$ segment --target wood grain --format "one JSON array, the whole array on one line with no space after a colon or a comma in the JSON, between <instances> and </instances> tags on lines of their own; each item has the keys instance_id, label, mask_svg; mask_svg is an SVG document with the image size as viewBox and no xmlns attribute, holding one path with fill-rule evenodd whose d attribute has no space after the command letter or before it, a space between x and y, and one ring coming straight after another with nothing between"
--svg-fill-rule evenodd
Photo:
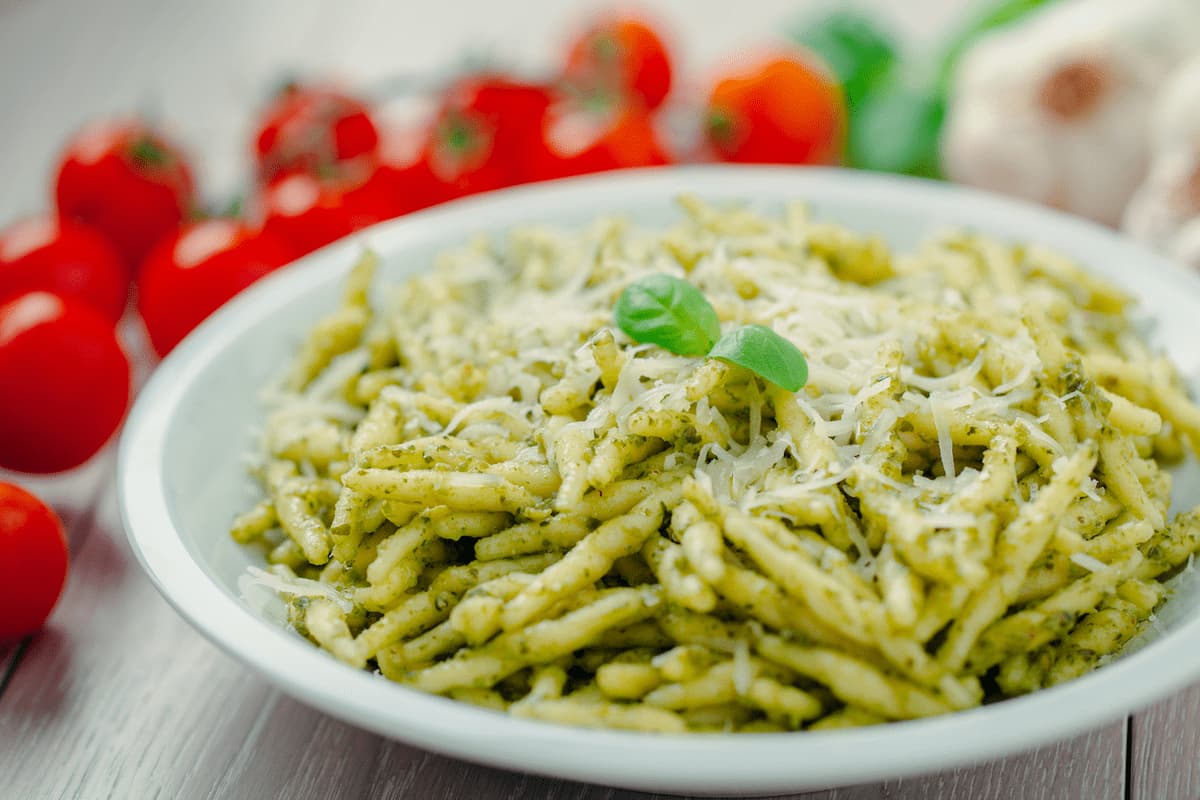
<instances>
[{"instance_id":1,"label":"wood grain","mask_svg":"<svg viewBox=\"0 0 1200 800\"><path fill-rule=\"evenodd\" d=\"M1134 716L1132 720L1129 754L1132 779L1130 795L1132 800L1159 800L1163 798L1200 798L1200 684Z\"/></svg>"},{"instance_id":2,"label":"wood grain","mask_svg":"<svg viewBox=\"0 0 1200 800\"><path fill-rule=\"evenodd\" d=\"M0 644L0 696L2 696L15 669L22 653L23 642L15 642L17 643Z\"/></svg>"},{"instance_id":3,"label":"wood grain","mask_svg":"<svg viewBox=\"0 0 1200 800\"><path fill-rule=\"evenodd\" d=\"M66 475L49 478L39 478L0 471L0 481L13 483L33 493L54 509L62 522L70 554L77 553L92 526L91 522L101 494L105 490L115 458L110 448L83 467ZM0 697L4 693L27 647L27 641L0 643Z\"/></svg>"},{"instance_id":4,"label":"wood grain","mask_svg":"<svg viewBox=\"0 0 1200 800\"><path fill-rule=\"evenodd\" d=\"M630 800L668 797L521 774L469 764L375 737L329 718L286 698L275 698L252 736L247 738L240 764L230 769L209 794L184 793L181 797L219 798L237 789L251 797L286 799L298 797L345 798L367 797L388 800L416 798L523 800L530 797L551 800ZM874 785L784 796L783 800L867 800L871 798L905 798L999 800L1013 797L1016 786L1025 800L1121 800L1124 796L1125 758L1125 725L1122 721L1079 738L1005 760L929 776ZM354 768L373 761L369 773ZM288 765L305 764L298 772Z\"/></svg>"},{"instance_id":5,"label":"wood grain","mask_svg":"<svg viewBox=\"0 0 1200 800\"><path fill-rule=\"evenodd\" d=\"M1023 800L1123 800L1125 792L1126 723L1122 720L1076 738L1006 759L989 762L974 767L946 772L930 776L885 782L881 785L863 786L797 796L809 800L870 800L874 798L940 800L967 798L974 800L1008 800L1019 797Z\"/></svg>"},{"instance_id":6,"label":"wood grain","mask_svg":"<svg viewBox=\"0 0 1200 800\"><path fill-rule=\"evenodd\" d=\"M198 636L162 601L134 562L114 524L116 511L110 493L75 558L71 580L49 627L31 641L0 703L0 775L4 775L5 797L126 797L177 796L181 787L194 784L208 788L234 758L247 731L272 692Z\"/></svg>"},{"instance_id":7,"label":"wood grain","mask_svg":"<svg viewBox=\"0 0 1200 800\"><path fill-rule=\"evenodd\" d=\"M929 776L864 786L782 796L780 800L868 800L872 798L943 800L970 798L974 800L1008 800L1019 795L1024 800L1122 800L1124 796L1125 723L1121 721L1073 740L1008 759ZM396 800L408 797L446 798L455 800L482 797L510 800L541 798L548 800L629 800L667 797L512 773L478 766L467 767L457 761L432 754L414 753L411 748L389 743L383 748L376 774L389 776L385 782L373 781L368 796Z\"/></svg>"}]
</instances>

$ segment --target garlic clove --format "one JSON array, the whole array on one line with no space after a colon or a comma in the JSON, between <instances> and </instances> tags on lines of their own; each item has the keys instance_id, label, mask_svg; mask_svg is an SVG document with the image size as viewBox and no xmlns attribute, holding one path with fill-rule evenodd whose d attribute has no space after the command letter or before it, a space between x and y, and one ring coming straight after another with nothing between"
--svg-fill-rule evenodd
<instances>
[{"instance_id":1,"label":"garlic clove","mask_svg":"<svg viewBox=\"0 0 1200 800\"><path fill-rule=\"evenodd\" d=\"M952 179L1046 203L1110 224L1116 224L1147 170L1149 161L1148 128L1154 94L1170 70L1192 52L1200 38L1200 4L1194 0L1065 0L983 38L965 55L951 93L941 149L945 171Z\"/></svg>"},{"instance_id":2,"label":"garlic clove","mask_svg":"<svg viewBox=\"0 0 1200 800\"><path fill-rule=\"evenodd\" d=\"M1122 227L1129 235L1184 262L1200 267L1200 58L1194 58L1177 69L1156 98L1151 120L1152 159L1146 178L1134 195L1125 212Z\"/></svg>"}]
</instances>

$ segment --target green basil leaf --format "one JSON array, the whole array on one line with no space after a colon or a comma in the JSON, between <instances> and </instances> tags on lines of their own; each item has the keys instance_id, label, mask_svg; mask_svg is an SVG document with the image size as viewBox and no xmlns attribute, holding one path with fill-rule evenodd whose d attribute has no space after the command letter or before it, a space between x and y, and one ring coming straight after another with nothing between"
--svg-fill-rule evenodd
<instances>
[{"instance_id":1,"label":"green basil leaf","mask_svg":"<svg viewBox=\"0 0 1200 800\"><path fill-rule=\"evenodd\" d=\"M807 382L808 370L805 358L796 346L769 328L759 325L746 325L728 332L720 338L709 353L710 357L718 358L753 371L762 377L788 391L796 392Z\"/></svg>"},{"instance_id":2,"label":"green basil leaf","mask_svg":"<svg viewBox=\"0 0 1200 800\"><path fill-rule=\"evenodd\" d=\"M874 89L892 70L898 60L897 47L892 36L877 23L875 17L852 9L827 10L808 20L792 36L797 43L813 51L825 61L841 83L851 115Z\"/></svg>"},{"instance_id":3,"label":"green basil leaf","mask_svg":"<svg viewBox=\"0 0 1200 800\"><path fill-rule=\"evenodd\" d=\"M916 81L898 78L882 85L869 95L852 117L847 159L852 166L869 170L899 173L935 178L940 177L939 160L939 140L945 112L944 98L935 90Z\"/></svg>"},{"instance_id":4,"label":"green basil leaf","mask_svg":"<svg viewBox=\"0 0 1200 800\"><path fill-rule=\"evenodd\" d=\"M678 355L693 356L706 354L720 335L720 326L715 310L700 291L687 281L662 273L655 273L644 277L627 286L618 300L614 312L615 320L620 329L637 342L658 345Z\"/></svg>"}]
</instances>

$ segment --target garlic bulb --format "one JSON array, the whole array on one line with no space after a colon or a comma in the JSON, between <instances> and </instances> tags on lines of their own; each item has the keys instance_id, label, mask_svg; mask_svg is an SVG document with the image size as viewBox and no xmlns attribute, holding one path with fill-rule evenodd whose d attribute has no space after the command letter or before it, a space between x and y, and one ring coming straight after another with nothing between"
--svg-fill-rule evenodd
<instances>
[{"instance_id":1,"label":"garlic bulb","mask_svg":"<svg viewBox=\"0 0 1200 800\"><path fill-rule=\"evenodd\" d=\"M1200 268L1200 56L1178 68L1156 99L1151 119L1151 161L1148 175L1137 191L1125 214L1123 228L1127 233L1172 257Z\"/></svg>"},{"instance_id":2,"label":"garlic bulb","mask_svg":"<svg viewBox=\"0 0 1200 800\"><path fill-rule=\"evenodd\" d=\"M1200 3L1195 0L1065 0L982 38L964 55L950 96L942 143L943 168L952 179L1042 202L1110 224L1116 224L1147 169L1148 145L1146 126L1155 91L1176 65L1200 48Z\"/></svg>"}]
</instances>

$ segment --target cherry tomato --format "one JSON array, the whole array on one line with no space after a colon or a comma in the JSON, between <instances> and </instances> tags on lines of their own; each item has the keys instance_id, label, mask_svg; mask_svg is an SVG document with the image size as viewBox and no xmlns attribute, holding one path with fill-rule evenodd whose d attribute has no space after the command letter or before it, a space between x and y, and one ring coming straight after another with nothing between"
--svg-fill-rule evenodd
<instances>
[{"instance_id":1,"label":"cherry tomato","mask_svg":"<svg viewBox=\"0 0 1200 800\"><path fill-rule=\"evenodd\" d=\"M32 290L41 289L84 300L114 322L120 319L126 306L129 292L129 281L120 256L106 239L91 229L53 215L44 215L20 220L0 232L0 301Z\"/></svg>"},{"instance_id":2,"label":"cherry tomato","mask_svg":"<svg viewBox=\"0 0 1200 800\"><path fill-rule=\"evenodd\" d=\"M520 82L500 75L479 75L461 81L448 92L435 121L425 158L433 174L444 185L447 198L484 191L535 179L543 156L540 136L543 119L553 99L551 92L544 86Z\"/></svg>"},{"instance_id":3,"label":"cherry tomato","mask_svg":"<svg viewBox=\"0 0 1200 800\"><path fill-rule=\"evenodd\" d=\"M266 232L252 229L244 223L232 219L214 218L185 226L177 235L161 243L147 258L138 282L138 307L156 354L164 355L216 309L258 279L289 262L295 254L291 246Z\"/></svg>"},{"instance_id":4,"label":"cherry tomato","mask_svg":"<svg viewBox=\"0 0 1200 800\"><path fill-rule=\"evenodd\" d=\"M399 130L384 133L380 141L379 166L361 185L348 191L347 202L358 208L375 210L379 220L388 219L433 205L449 198L446 187L434 174L425 155L428 137L419 131Z\"/></svg>"},{"instance_id":5,"label":"cherry tomato","mask_svg":"<svg viewBox=\"0 0 1200 800\"><path fill-rule=\"evenodd\" d=\"M545 177L558 177L621 168L665 165L671 160L660 142L649 114L635 104L611 104L606 108L593 108L571 104L559 104L547 118L544 134L550 156Z\"/></svg>"},{"instance_id":6,"label":"cherry tomato","mask_svg":"<svg viewBox=\"0 0 1200 800\"><path fill-rule=\"evenodd\" d=\"M0 456L0 468L32 473L54 473L78 466L96 454L117 429L129 405L130 371L128 359L118 343L113 322L81 301L37 290L17 297L0 306Z\"/></svg>"},{"instance_id":7,"label":"cherry tomato","mask_svg":"<svg viewBox=\"0 0 1200 800\"><path fill-rule=\"evenodd\" d=\"M0 643L16 641L35 632L42 627L59 599L66 582L68 566L68 551L62 523L56 514L35 496L16 485L0 482Z\"/></svg>"},{"instance_id":8,"label":"cherry tomato","mask_svg":"<svg viewBox=\"0 0 1200 800\"><path fill-rule=\"evenodd\" d=\"M817 164L834 163L841 157L846 129L845 110L840 88L828 72L813 58L793 54L776 56L750 64L720 79L713 88L707 103L706 138L720 159L737 162Z\"/></svg>"},{"instance_id":9,"label":"cherry tomato","mask_svg":"<svg viewBox=\"0 0 1200 800\"><path fill-rule=\"evenodd\" d=\"M136 120L100 122L84 128L69 143L57 172L56 195L59 214L97 228L117 248L130 272L135 272L147 252L162 238L175 230L196 205L195 190L191 172L180 151L146 123Z\"/></svg>"},{"instance_id":10,"label":"cherry tomato","mask_svg":"<svg viewBox=\"0 0 1200 800\"><path fill-rule=\"evenodd\" d=\"M369 161L374 158L378 143L378 132L367 104L347 94L327 87L298 85L293 83L285 87L263 114L255 138L255 155L260 178L267 183L286 173L300 171L321 176L353 162Z\"/></svg>"},{"instance_id":11,"label":"cherry tomato","mask_svg":"<svg viewBox=\"0 0 1200 800\"><path fill-rule=\"evenodd\" d=\"M297 256L313 251L354 231L355 227L350 209L346 205L345 196L350 184L333 180L323 180L299 171L278 180L264 189L261 202L264 217L263 228L264 233L291 246Z\"/></svg>"},{"instance_id":12,"label":"cherry tomato","mask_svg":"<svg viewBox=\"0 0 1200 800\"><path fill-rule=\"evenodd\" d=\"M324 179L304 173L294 173L278 180L264 189L261 200L265 232L292 243L298 255L307 253L364 227L426 207L447 198L449 193L445 185L435 177L423 155L427 137L414 131L393 131L385 134L380 141L377 166L364 178L353 168Z\"/></svg>"},{"instance_id":13,"label":"cherry tomato","mask_svg":"<svg viewBox=\"0 0 1200 800\"><path fill-rule=\"evenodd\" d=\"M589 94L596 91L611 92L640 99L646 109L653 110L661 106L671 89L672 75L671 60L662 36L644 20L618 15L598 20L572 43L563 76L568 85Z\"/></svg>"}]
</instances>

